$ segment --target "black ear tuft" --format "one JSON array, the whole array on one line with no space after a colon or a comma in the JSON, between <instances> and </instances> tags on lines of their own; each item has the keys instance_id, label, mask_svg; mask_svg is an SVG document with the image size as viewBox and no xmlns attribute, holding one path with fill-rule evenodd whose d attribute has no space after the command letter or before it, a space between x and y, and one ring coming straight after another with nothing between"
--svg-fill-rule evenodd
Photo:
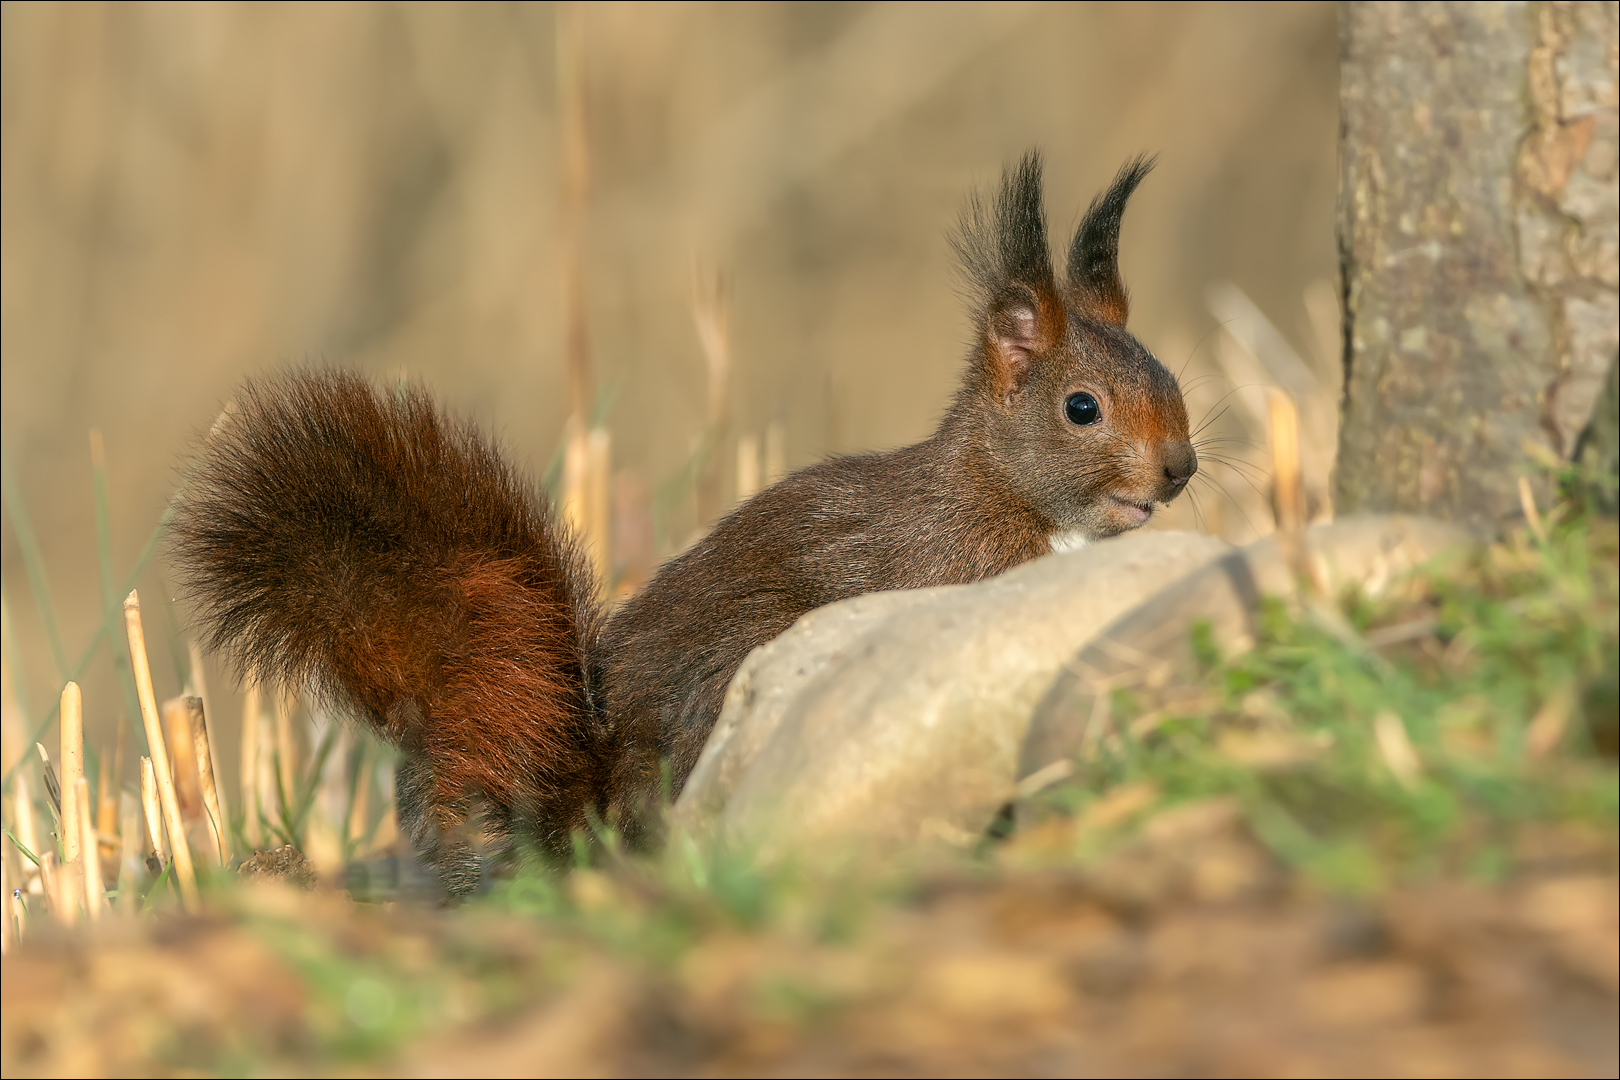
<instances>
[{"instance_id":1,"label":"black ear tuft","mask_svg":"<svg viewBox=\"0 0 1620 1080\"><path fill-rule=\"evenodd\" d=\"M1122 166L1109 188L1092 201L1076 233L1069 253L1067 279L1072 291L1072 302L1081 312L1103 321L1123 326L1128 316L1128 295L1120 277L1118 263L1118 242L1121 219L1128 200L1141 181L1154 167L1155 157L1139 156Z\"/></svg>"},{"instance_id":2,"label":"black ear tuft","mask_svg":"<svg viewBox=\"0 0 1620 1080\"><path fill-rule=\"evenodd\" d=\"M1042 162L1038 151L1030 150L1015 167L1005 170L990 208L976 195L970 197L952 241L970 290L981 335L982 353L994 395L1005 400L1018 392L1027 380L1034 358L1060 338L1065 320L1052 266L1042 195Z\"/></svg>"},{"instance_id":3,"label":"black ear tuft","mask_svg":"<svg viewBox=\"0 0 1620 1080\"><path fill-rule=\"evenodd\" d=\"M1053 291L1055 283L1042 198L1042 160L1038 150L1029 150L1015 167L1005 170L991 207L987 208L978 194L971 195L951 242L980 305L988 310L1015 284L1039 291Z\"/></svg>"}]
</instances>

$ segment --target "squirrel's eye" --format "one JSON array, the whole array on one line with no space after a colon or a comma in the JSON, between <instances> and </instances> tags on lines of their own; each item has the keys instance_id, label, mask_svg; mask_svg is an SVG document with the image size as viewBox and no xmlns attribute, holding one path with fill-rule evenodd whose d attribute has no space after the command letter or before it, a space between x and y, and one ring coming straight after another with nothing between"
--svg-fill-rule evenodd
<instances>
[{"instance_id":1,"label":"squirrel's eye","mask_svg":"<svg viewBox=\"0 0 1620 1080\"><path fill-rule=\"evenodd\" d=\"M1068 397L1065 403L1065 413L1068 420L1078 426L1087 426L1097 423L1101 418L1100 404L1092 394L1085 392L1078 392Z\"/></svg>"}]
</instances>

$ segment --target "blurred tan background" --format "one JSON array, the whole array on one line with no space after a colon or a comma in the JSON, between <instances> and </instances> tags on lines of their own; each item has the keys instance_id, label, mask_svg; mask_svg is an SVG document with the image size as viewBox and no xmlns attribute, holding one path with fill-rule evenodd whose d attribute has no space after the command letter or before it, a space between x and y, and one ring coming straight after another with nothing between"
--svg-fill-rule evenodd
<instances>
[{"instance_id":1,"label":"blurred tan background","mask_svg":"<svg viewBox=\"0 0 1620 1080\"><path fill-rule=\"evenodd\" d=\"M736 498L738 439L755 456L778 436L789 469L835 453L905 444L929 432L954 386L971 332L958 304L946 235L966 193L1032 144L1047 153L1049 213L1060 252L1088 199L1137 151L1160 157L1126 217L1121 245L1135 331L1186 383L1194 422L1227 406L1210 433L1263 443L1259 383L1288 387L1306 412L1308 481L1325 491L1337 383L1333 219L1338 81L1332 4L598 4L199 4L5 3L3 10L0 314L5 459L42 550L66 654L78 657L102 610L88 432L105 437L113 578L124 579L172 492L183 456L246 375L315 360L426 380L450 404L477 417L537 479L555 467L568 411L562 225L574 223L594 414L609 432L622 573L676 548L704 524L693 458L710 426L710 368L694 322L693 279L726 281L730 359L725 427L712 462L717 510ZM1226 469L1205 453L1206 489L1161 524L1212 529L1238 541L1267 530L1265 454L1234 441L1214 446L1248 462ZM8 643L32 729L61 687L8 509L3 551ZM161 557L141 578L160 698L178 691ZM85 676L86 732L103 742L123 699L104 655ZM563 185L566 101L579 90L587 177L582 202ZM210 669L215 713L233 708L228 673Z\"/></svg>"}]
</instances>

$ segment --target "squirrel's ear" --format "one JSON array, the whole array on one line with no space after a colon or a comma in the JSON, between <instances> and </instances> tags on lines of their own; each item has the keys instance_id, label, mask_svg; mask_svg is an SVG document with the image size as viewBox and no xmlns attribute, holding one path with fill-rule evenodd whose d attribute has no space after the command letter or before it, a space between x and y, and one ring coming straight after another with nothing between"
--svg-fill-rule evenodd
<instances>
[{"instance_id":1,"label":"squirrel's ear","mask_svg":"<svg viewBox=\"0 0 1620 1080\"><path fill-rule=\"evenodd\" d=\"M984 356L1000 397L1015 394L1027 378L1032 356L1051 347L1060 338L1066 322L1053 271L1042 198L1042 162L1038 151L1031 150L1013 167L1004 172L991 209L976 196L971 197L952 241L976 298Z\"/></svg>"},{"instance_id":2,"label":"squirrel's ear","mask_svg":"<svg viewBox=\"0 0 1620 1080\"><path fill-rule=\"evenodd\" d=\"M1060 337L1065 318L1062 307L1053 294L1013 285L1002 299L989 307L986 314L983 336L983 349L997 398L1008 400L1023 387L1029 376L1034 357L1054 346Z\"/></svg>"},{"instance_id":3,"label":"squirrel's ear","mask_svg":"<svg viewBox=\"0 0 1620 1080\"><path fill-rule=\"evenodd\" d=\"M1154 159L1139 156L1122 167L1108 189L1092 201L1077 231L1070 249L1067 272L1072 302L1078 311L1098 320L1120 326L1126 324L1129 307L1128 294L1121 280L1118 263L1118 238L1123 211L1132 193L1154 165Z\"/></svg>"}]
</instances>

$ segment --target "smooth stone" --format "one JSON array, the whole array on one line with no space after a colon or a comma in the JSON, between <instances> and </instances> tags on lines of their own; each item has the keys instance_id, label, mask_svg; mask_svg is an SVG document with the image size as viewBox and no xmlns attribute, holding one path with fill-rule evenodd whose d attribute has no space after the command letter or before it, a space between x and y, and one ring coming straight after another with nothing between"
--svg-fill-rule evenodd
<instances>
[{"instance_id":1,"label":"smooth stone","mask_svg":"<svg viewBox=\"0 0 1620 1080\"><path fill-rule=\"evenodd\" d=\"M672 812L674 824L693 837L757 852L763 858L819 859L857 849L882 853L922 842L971 843L1014 795L1018 753L1034 709L1063 663L1096 634L1164 585L1233 550L1214 536L1147 531L1110 539L1071 553L1046 557L979 584L861 596L808 614L778 638L751 653L730 686L720 720Z\"/></svg>"}]
</instances>

